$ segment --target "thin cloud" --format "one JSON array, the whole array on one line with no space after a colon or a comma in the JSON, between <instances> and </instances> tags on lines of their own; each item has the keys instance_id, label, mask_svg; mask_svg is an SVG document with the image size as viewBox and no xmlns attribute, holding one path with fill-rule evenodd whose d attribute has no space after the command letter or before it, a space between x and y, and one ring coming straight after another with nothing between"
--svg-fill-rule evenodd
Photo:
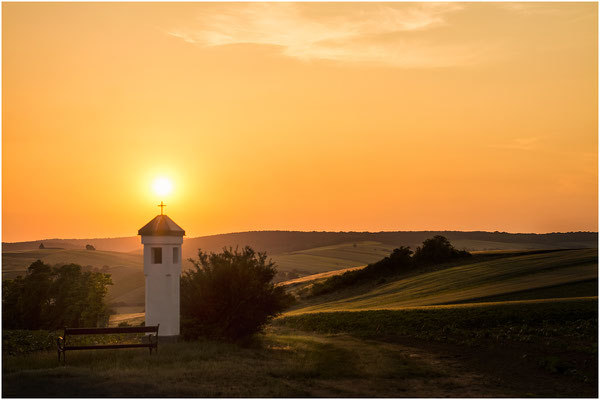
<instances>
[{"instance_id":1,"label":"thin cloud","mask_svg":"<svg viewBox=\"0 0 600 400\"><path fill-rule=\"evenodd\" d=\"M597 11L590 12L590 7L594 7L594 3L578 2L525 2L515 3L507 2L505 3L496 3L496 6L515 15L525 18L536 17L549 18L547 17L559 18L563 22L577 23L579 21L597 17Z\"/></svg>"},{"instance_id":2,"label":"thin cloud","mask_svg":"<svg viewBox=\"0 0 600 400\"><path fill-rule=\"evenodd\" d=\"M533 14L537 12L546 12L548 5L542 4L547 7L543 8L539 7L536 3L525 3L521 2L519 3L507 2L505 3L499 3L497 6L516 13L527 15Z\"/></svg>"},{"instance_id":3,"label":"thin cloud","mask_svg":"<svg viewBox=\"0 0 600 400\"><path fill-rule=\"evenodd\" d=\"M539 141L539 137L523 137L521 138L517 138L513 139L511 143L493 145L490 147L506 149L529 150L532 150L536 145Z\"/></svg>"},{"instance_id":4,"label":"thin cloud","mask_svg":"<svg viewBox=\"0 0 600 400\"><path fill-rule=\"evenodd\" d=\"M196 27L170 30L168 34L194 44L207 47L234 44L255 44L280 46L284 55L305 61L318 60L358 63L370 63L404 67L435 67L471 64L474 57L473 50L469 45L443 44L420 37L418 33L446 25L448 15L463 9L459 3L433 3L390 5L364 7L347 13L323 16L309 16L299 4L281 3L253 3L233 6L227 10L200 17Z\"/></svg>"}]
</instances>

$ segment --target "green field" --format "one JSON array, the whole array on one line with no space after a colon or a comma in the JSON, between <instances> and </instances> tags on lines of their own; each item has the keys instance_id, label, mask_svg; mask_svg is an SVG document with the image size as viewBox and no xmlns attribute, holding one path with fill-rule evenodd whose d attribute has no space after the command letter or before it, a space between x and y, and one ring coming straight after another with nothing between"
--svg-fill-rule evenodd
<instances>
[{"instance_id":1,"label":"green field","mask_svg":"<svg viewBox=\"0 0 600 400\"><path fill-rule=\"evenodd\" d=\"M579 296L592 297L598 295L598 281L596 278L587 280L544 287L524 290L491 296L487 296L478 298L460 301L450 304L456 304L478 302L494 302L543 299L553 299L570 298L574 296Z\"/></svg>"},{"instance_id":2,"label":"green field","mask_svg":"<svg viewBox=\"0 0 600 400\"><path fill-rule=\"evenodd\" d=\"M305 276L335 270L364 265L377 261L388 255L397 246L387 245L377 242L360 242L356 243L347 243L336 245L321 247L281 254L276 254L272 256L273 261L278 265L278 270L283 271L293 271L297 272L299 276Z\"/></svg>"},{"instance_id":3,"label":"green field","mask_svg":"<svg viewBox=\"0 0 600 400\"><path fill-rule=\"evenodd\" d=\"M594 248L512 256L444 268L438 266L431 271L425 270L418 270L396 280L384 283L369 283L303 301L288 314L296 314L308 312L337 311L380 309L396 309L406 307L453 303L553 286L597 279L597 252ZM598 294L587 292L583 294L574 294L572 297Z\"/></svg>"},{"instance_id":4,"label":"green field","mask_svg":"<svg viewBox=\"0 0 600 400\"><path fill-rule=\"evenodd\" d=\"M598 299L594 297L581 298L530 300L415 307L393 310L341 311L285 315L276 320L276 324L306 331L330 334L345 333L366 339L397 339L407 337L444 342L448 341L468 345L479 345L488 341L504 341L535 342L543 338L547 340L563 340L561 346L576 346L588 344L583 350L592 353L597 352L597 343L593 344L598 332L597 322Z\"/></svg>"}]
</instances>

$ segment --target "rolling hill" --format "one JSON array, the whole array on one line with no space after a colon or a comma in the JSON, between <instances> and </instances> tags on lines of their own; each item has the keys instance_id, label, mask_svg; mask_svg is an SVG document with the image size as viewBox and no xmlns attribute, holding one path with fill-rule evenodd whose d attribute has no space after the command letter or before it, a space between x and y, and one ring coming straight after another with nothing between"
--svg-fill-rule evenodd
<instances>
[{"instance_id":1,"label":"rolling hill","mask_svg":"<svg viewBox=\"0 0 600 400\"><path fill-rule=\"evenodd\" d=\"M355 242L353 243L346 243L290 252L281 254L275 254L271 257L277 265L281 275L277 280L286 280L331 271L365 265L380 260L389 254L396 246L385 244L378 242Z\"/></svg>"},{"instance_id":2,"label":"rolling hill","mask_svg":"<svg viewBox=\"0 0 600 400\"><path fill-rule=\"evenodd\" d=\"M372 310L383 309L399 309L409 307L475 302L479 299L505 295L505 300L511 300L510 293L515 294L563 285L572 290L572 297L584 296L597 295L597 286L587 285L585 294L577 291L583 287L575 284L597 280L598 274L598 257L596 249L578 249L535 254L515 255L481 262L465 263L461 265L427 271L418 270L391 282L366 284L317 297L302 302L288 314L297 314L309 312Z\"/></svg>"},{"instance_id":3,"label":"rolling hill","mask_svg":"<svg viewBox=\"0 0 600 400\"><path fill-rule=\"evenodd\" d=\"M532 234L511 234L496 232L386 232L373 233L349 232L298 232L267 231L238 233L186 239L183 246L184 259L194 256L198 248L216 252L224 246L249 245L258 250L266 250L278 267L278 281L307 277L312 275L361 266L380 260L400 245L410 245L414 248L424 239L438 233L446 234L456 247L484 251L497 251L509 249L532 249L568 247L572 246L593 247L597 246L597 233L584 232L536 235ZM3 243L2 264L2 279L12 278L23 273L32 262L38 259L50 264L63 263L74 263L100 268L107 266L115 284L109 289L108 301L118 313L138 313L143 311L144 297L144 279L142 269L142 257L138 237L108 239L44 240L46 247L65 247L57 249L38 249L39 242ZM88 242L96 247L96 251L82 250ZM186 261L183 269L190 267L190 263ZM109 249L121 249L126 251L113 251ZM490 294L502 292L497 290Z\"/></svg>"}]
</instances>

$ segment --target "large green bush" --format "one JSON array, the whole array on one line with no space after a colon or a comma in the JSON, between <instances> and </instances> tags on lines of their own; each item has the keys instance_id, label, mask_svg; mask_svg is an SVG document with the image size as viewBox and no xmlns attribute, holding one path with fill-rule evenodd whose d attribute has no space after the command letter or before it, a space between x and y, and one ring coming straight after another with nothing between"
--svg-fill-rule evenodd
<instances>
[{"instance_id":1,"label":"large green bush","mask_svg":"<svg viewBox=\"0 0 600 400\"><path fill-rule=\"evenodd\" d=\"M26 329L30 330L47 329L53 330L65 327L90 327L103 326L107 324L110 311L104 301L108 290L107 286L112 284L110 275L94 271L82 271L82 267L76 264L57 266L50 266L38 260L29 266L25 276L20 276L13 280L3 280L2 302L3 316L2 314L3 329Z\"/></svg>"},{"instance_id":2,"label":"large green bush","mask_svg":"<svg viewBox=\"0 0 600 400\"><path fill-rule=\"evenodd\" d=\"M194 268L184 273L181 280L181 334L186 339L194 339L201 336L219 339L234 340L244 339L260 331L272 318L280 313L292 303L293 299L282 286L275 286L272 280L276 273L275 263L267 260L266 253L257 252L247 246L241 251L225 248L222 253L205 253L199 250L197 260L191 258Z\"/></svg>"},{"instance_id":3,"label":"large green bush","mask_svg":"<svg viewBox=\"0 0 600 400\"><path fill-rule=\"evenodd\" d=\"M61 335L61 331L33 330L8 330L4 329L2 332L2 350L4 355L13 355L24 354L36 351L47 350L52 350L56 349L56 338Z\"/></svg>"}]
</instances>

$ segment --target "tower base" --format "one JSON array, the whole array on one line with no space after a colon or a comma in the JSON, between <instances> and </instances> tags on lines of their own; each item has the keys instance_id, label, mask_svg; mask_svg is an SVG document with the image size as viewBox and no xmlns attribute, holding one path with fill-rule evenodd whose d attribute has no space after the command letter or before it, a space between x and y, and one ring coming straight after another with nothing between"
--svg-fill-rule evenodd
<instances>
[{"instance_id":1,"label":"tower base","mask_svg":"<svg viewBox=\"0 0 600 400\"><path fill-rule=\"evenodd\" d=\"M182 340L180 335L163 336L159 335L158 338L158 340L159 344L172 343L176 343Z\"/></svg>"}]
</instances>

